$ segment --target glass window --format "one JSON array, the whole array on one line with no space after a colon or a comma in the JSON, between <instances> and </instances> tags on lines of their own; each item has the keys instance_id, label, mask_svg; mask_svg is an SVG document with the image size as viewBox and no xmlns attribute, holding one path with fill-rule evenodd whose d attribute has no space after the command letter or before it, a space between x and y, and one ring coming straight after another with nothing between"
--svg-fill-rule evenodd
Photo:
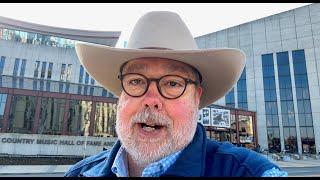
<instances>
[{"instance_id":1,"label":"glass window","mask_svg":"<svg viewBox=\"0 0 320 180\"><path fill-rule=\"evenodd\" d=\"M20 31L15 30L14 33L14 41L17 42L21 42Z\"/></svg>"},{"instance_id":2,"label":"glass window","mask_svg":"<svg viewBox=\"0 0 320 180\"><path fill-rule=\"evenodd\" d=\"M289 61L288 52L280 52L276 54L277 56L277 61L278 67L281 66L285 65L287 66L289 65Z\"/></svg>"},{"instance_id":3,"label":"glass window","mask_svg":"<svg viewBox=\"0 0 320 180\"><path fill-rule=\"evenodd\" d=\"M307 133L307 128L305 127L300 127L300 135L302 139L304 139L308 138Z\"/></svg>"},{"instance_id":4,"label":"glass window","mask_svg":"<svg viewBox=\"0 0 320 180\"><path fill-rule=\"evenodd\" d=\"M278 69L278 75L281 76L285 76L290 74L290 70L289 66L279 66Z\"/></svg>"},{"instance_id":5,"label":"glass window","mask_svg":"<svg viewBox=\"0 0 320 180\"><path fill-rule=\"evenodd\" d=\"M282 114L282 120L283 126L289 126L289 119L288 114Z\"/></svg>"},{"instance_id":6,"label":"glass window","mask_svg":"<svg viewBox=\"0 0 320 180\"><path fill-rule=\"evenodd\" d=\"M19 78L19 88L22 89L24 88L24 78Z\"/></svg>"},{"instance_id":7,"label":"glass window","mask_svg":"<svg viewBox=\"0 0 320 180\"><path fill-rule=\"evenodd\" d=\"M66 71L66 64L62 64L61 69L60 77L60 81L65 81Z\"/></svg>"},{"instance_id":8,"label":"glass window","mask_svg":"<svg viewBox=\"0 0 320 180\"><path fill-rule=\"evenodd\" d=\"M235 107L234 94L234 88L232 88L232 90L227 94L225 98L226 100L226 106L233 107Z\"/></svg>"},{"instance_id":9,"label":"glass window","mask_svg":"<svg viewBox=\"0 0 320 180\"><path fill-rule=\"evenodd\" d=\"M313 137L314 139L314 134L313 127L307 127L307 134L308 138L312 139Z\"/></svg>"},{"instance_id":10,"label":"glass window","mask_svg":"<svg viewBox=\"0 0 320 180\"><path fill-rule=\"evenodd\" d=\"M310 99L309 90L308 86L307 88L302 88L303 98L304 99Z\"/></svg>"},{"instance_id":11,"label":"glass window","mask_svg":"<svg viewBox=\"0 0 320 180\"><path fill-rule=\"evenodd\" d=\"M6 40L13 40L14 38L14 31L9 29L8 32L8 39Z\"/></svg>"},{"instance_id":12,"label":"glass window","mask_svg":"<svg viewBox=\"0 0 320 180\"><path fill-rule=\"evenodd\" d=\"M37 80L33 80L33 90L37 90Z\"/></svg>"},{"instance_id":13,"label":"glass window","mask_svg":"<svg viewBox=\"0 0 320 180\"><path fill-rule=\"evenodd\" d=\"M252 118L251 116L247 116L239 115L239 135L240 143L252 143L253 141L253 129Z\"/></svg>"},{"instance_id":14,"label":"glass window","mask_svg":"<svg viewBox=\"0 0 320 180\"><path fill-rule=\"evenodd\" d=\"M294 69L294 73L298 75L299 74L306 74L307 72L305 63L295 63L297 64L293 64Z\"/></svg>"},{"instance_id":15,"label":"glass window","mask_svg":"<svg viewBox=\"0 0 320 180\"><path fill-rule=\"evenodd\" d=\"M82 86L78 85L78 87L77 94L81 94L82 90Z\"/></svg>"},{"instance_id":16,"label":"glass window","mask_svg":"<svg viewBox=\"0 0 320 180\"><path fill-rule=\"evenodd\" d=\"M82 83L83 79L84 69L82 65L80 65L80 69L79 78L79 83Z\"/></svg>"},{"instance_id":17,"label":"glass window","mask_svg":"<svg viewBox=\"0 0 320 180\"><path fill-rule=\"evenodd\" d=\"M3 73L5 63L5 59L6 57L5 56L1 56L0 65L0 75L4 74Z\"/></svg>"},{"instance_id":18,"label":"glass window","mask_svg":"<svg viewBox=\"0 0 320 180\"><path fill-rule=\"evenodd\" d=\"M73 64L68 64L66 76L66 81L69 82L71 81L72 65Z\"/></svg>"},{"instance_id":19,"label":"glass window","mask_svg":"<svg viewBox=\"0 0 320 180\"><path fill-rule=\"evenodd\" d=\"M313 121L312 114L310 113L306 114L305 113L306 125L307 126L313 126Z\"/></svg>"},{"instance_id":20,"label":"glass window","mask_svg":"<svg viewBox=\"0 0 320 180\"><path fill-rule=\"evenodd\" d=\"M15 133L32 133L33 124L34 120L35 112L36 97L30 96L13 95L12 104L10 108L9 123L9 131Z\"/></svg>"},{"instance_id":21,"label":"glass window","mask_svg":"<svg viewBox=\"0 0 320 180\"><path fill-rule=\"evenodd\" d=\"M93 136L106 137L112 137L116 136L115 128L116 118L116 104L114 103L109 103L97 102L96 105L95 123L94 128L94 132Z\"/></svg>"},{"instance_id":22,"label":"glass window","mask_svg":"<svg viewBox=\"0 0 320 180\"><path fill-rule=\"evenodd\" d=\"M51 79L52 75L53 63L50 62L49 65L47 75L47 79Z\"/></svg>"},{"instance_id":23,"label":"glass window","mask_svg":"<svg viewBox=\"0 0 320 180\"><path fill-rule=\"evenodd\" d=\"M305 113L311 113L312 112L311 107L311 105L310 100L304 100L304 105Z\"/></svg>"},{"instance_id":24,"label":"glass window","mask_svg":"<svg viewBox=\"0 0 320 180\"><path fill-rule=\"evenodd\" d=\"M50 81L47 81L46 84L46 91L50 91L50 85L51 85Z\"/></svg>"},{"instance_id":25,"label":"glass window","mask_svg":"<svg viewBox=\"0 0 320 180\"><path fill-rule=\"evenodd\" d=\"M95 81L92 77L91 79L91 85L94 85L95 83Z\"/></svg>"},{"instance_id":26,"label":"glass window","mask_svg":"<svg viewBox=\"0 0 320 180\"><path fill-rule=\"evenodd\" d=\"M27 35L27 43L30 44L34 44L35 43L36 35L35 33L28 32Z\"/></svg>"},{"instance_id":27,"label":"glass window","mask_svg":"<svg viewBox=\"0 0 320 180\"><path fill-rule=\"evenodd\" d=\"M302 88L296 88L296 94L297 100L299 100L303 99L303 92Z\"/></svg>"},{"instance_id":28,"label":"glass window","mask_svg":"<svg viewBox=\"0 0 320 180\"><path fill-rule=\"evenodd\" d=\"M288 114L289 127L290 126L295 126L295 117L293 113L292 113Z\"/></svg>"},{"instance_id":29,"label":"glass window","mask_svg":"<svg viewBox=\"0 0 320 180\"><path fill-rule=\"evenodd\" d=\"M20 64L20 60L21 59L17 58L16 57L13 71L13 76L17 76L18 72L18 69Z\"/></svg>"},{"instance_id":30,"label":"glass window","mask_svg":"<svg viewBox=\"0 0 320 180\"><path fill-rule=\"evenodd\" d=\"M305 63L305 57L304 50L294 50L296 51L292 51L292 54L293 64L296 64L303 63L301 64Z\"/></svg>"},{"instance_id":31,"label":"glass window","mask_svg":"<svg viewBox=\"0 0 320 180\"><path fill-rule=\"evenodd\" d=\"M273 54L271 53L269 54L263 54L262 57L262 64L263 68L265 66L273 66Z\"/></svg>"},{"instance_id":32,"label":"glass window","mask_svg":"<svg viewBox=\"0 0 320 180\"><path fill-rule=\"evenodd\" d=\"M35 63L34 76L36 78L38 78L39 70L40 65L40 61L36 61Z\"/></svg>"},{"instance_id":33,"label":"glass window","mask_svg":"<svg viewBox=\"0 0 320 180\"><path fill-rule=\"evenodd\" d=\"M290 153L297 153L297 143L296 132L295 128L284 127L283 130L284 137L285 143L285 149Z\"/></svg>"},{"instance_id":34,"label":"glass window","mask_svg":"<svg viewBox=\"0 0 320 180\"><path fill-rule=\"evenodd\" d=\"M7 98L7 94L0 94L0 131L3 126L2 123L3 125L4 112Z\"/></svg>"},{"instance_id":35,"label":"glass window","mask_svg":"<svg viewBox=\"0 0 320 180\"><path fill-rule=\"evenodd\" d=\"M102 91L102 95L103 97L107 97L107 93L108 95L107 90L103 89Z\"/></svg>"},{"instance_id":36,"label":"glass window","mask_svg":"<svg viewBox=\"0 0 320 180\"><path fill-rule=\"evenodd\" d=\"M40 78L44 78L45 76L46 70L46 66L47 62L42 62L41 74Z\"/></svg>"},{"instance_id":37,"label":"glass window","mask_svg":"<svg viewBox=\"0 0 320 180\"><path fill-rule=\"evenodd\" d=\"M93 96L94 88L95 87L90 87L90 95Z\"/></svg>"},{"instance_id":38,"label":"glass window","mask_svg":"<svg viewBox=\"0 0 320 180\"><path fill-rule=\"evenodd\" d=\"M42 80L40 80L40 91L44 91L44 81Z\"/></svg>"},{"instance_id":39,"label":"glass window","mask_svg":"<svg viewBox=\"0 0 320 180\"><path fill-rule=\"evenodd\" d=\"M64 99L50 98L46 97L42 97L41 100L41 108L39 117L40 121L38 132L40 134L44 134L57 135L62 134L63 120L66 100Z\"/></svg>"},{"instance_id":40,"label":"glass window","mask_svg":"<svg viewBox=\"0 0 320 180\"><path fill-rule=\"evenodd\" d=\"M87 95L88 87L89 86L84 86L84 88L83 95Z\"/></svg>"},{"instance_id":41,"label":"glass window","mask_svg":"<svg viewBox=\"0 0 320 180\"><path fill-rule=\"evenodd\" d=\"M273 122L272 126L277 126L278 127L279 126L279 122L278 115L272 115L273 117Z\"/></svg>"},{"instance_id":42,"label":"glass window","mask_svg":"<svg viewBox=\"0 0 320 180\"><path fill-rule=\"evenodd\" d=\"M20 72L20 76L24 77L25 73L26 65L26 59L22 59L21 67Z\"/></svg>"},{"instance_id":43,"label":"glass window","mask_svg":"<svg viewBox=\"0 0 320 180\"><path fill-rule=\"evenodd\" d=\"M272 115L266 115L267 127L272 126L273 122Z\"/></svg>"},{"instance_id":44,"label":"glass window","mask_svg":"<svg viewBox=\"0 0 320 180\"><path fill-rule=\"evenodd\" d=\"M63 91L64 83L60 82L59 83L59 92L62 93L63 93Z\"/></svg>"},{"instance_id":45,"label":"glass window","mask_svg":"<svg viewBox=\"0 0 320 180\"><path fill-rule=\"evenodd\" d=\"M70 85L71 84L67 83L66 82L65 93L69 93Z\"/></svg>"},{"instance_id":46,"label":"glass window","mask_svg":"<svg viewBox=\"0 0 320 180\"><path fill-rule=\"evenodd\" d=\"M86 71L85 76L85 84L88 84L89 82L89 75Z\"/></svg>"},{"instance_id":47,"label":"glass window","mask_svg":"<svg viewBox=\"0 0 320 180\"><path fill-rule=\"evenodd\" d=\"M79 136L77 135L85 136L83 135L88 136L89 134L90 121L90 117L92 106L92 102L88 101L72 100L71 99L70 105L68 121L67 126L68 132L72 135Z\"/></svg>"},{"instance_id":48,"label":"glass window","mask_svg":"<svg viewBox=\"0 0 320 180\"><path fill-rule=\"evenodd\" d=\"M298 114L299 121L299 125L302 126L306 126L306 121L305 123L306 119L305 121L306 117L305 119L305 114Z\"/></svg>"}]
</instances>

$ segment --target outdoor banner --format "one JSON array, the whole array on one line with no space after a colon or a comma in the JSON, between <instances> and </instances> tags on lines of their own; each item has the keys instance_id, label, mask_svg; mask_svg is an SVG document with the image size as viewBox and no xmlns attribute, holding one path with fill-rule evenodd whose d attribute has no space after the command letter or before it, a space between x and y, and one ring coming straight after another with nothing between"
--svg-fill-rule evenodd
<instances>
[{"instance_id":1,"label":"outdoor banner","mask_svg":"<svg viewBox=\"0 0 320 180\"><path fill-rule=\"evenodd\" d=\"M205 126L210 126L210 108L203 108L202 111L202 124Z\"/></svg>"},{"instance_id":2,"label":"outdoor banner","mask_svg":"<svg viewBox=\"0 0 320 180\"><path fill-rule=\"evenodd\" d=\"M203 114L202 116L202 110L201 108L198 112L198 122L202 124L203 124L202 118Z\"/></svg>"},{"instance_id":3,"label":"outdoor banner","mask_svg":"<svg viewBox=\"0 0 320 180\"><path fill-rule=\"evenodd\" d=\"M211 126L220 127L230 128L230 110L223 109L219 109L211 108Z\"/></svg>"}]
</instances>

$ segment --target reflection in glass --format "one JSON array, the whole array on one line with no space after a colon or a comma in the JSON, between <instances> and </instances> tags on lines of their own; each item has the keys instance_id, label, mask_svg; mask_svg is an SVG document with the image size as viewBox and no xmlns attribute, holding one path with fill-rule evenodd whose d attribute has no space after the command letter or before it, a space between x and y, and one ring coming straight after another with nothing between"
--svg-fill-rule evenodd
<instances>
[{"instance_id":1,"label":"reflection in glass","mask_svg":"<svg viewBox=\"0 0 320 180\"><path fill-rule=\"evenodd\" d=\"M277 60L278 68L279 80L280 94L280 98L282 117L283 126L285 150L286 150L291 153L295 153L298 151L297 144L296 128L295 123L295 119L294 112L295 114L293 103L292 88L290 67L289 64L289 59L288 52L279 52L281 53L277 53Z\"/></svg>"},{"instance_id":2,"label":"reflection in glass","mask_svg":"<svg viewBox=\"0 0 320 180\"><path fill-rule=\"evenodd\" d=\"M3 125L2 125L4 114L5 107L7 98L7 94L0 94L0 131L1 129Z\"/></svg>"},{"instance_id":3,"label":"reflection in glass","mask_svg":"<svg viewBox=\"0 0 320 180\"><path fill-rule=\"evenodd\" d=\"M66 99L58 99L54 98L42 97L41 100L41 108L39 117L40 121L38 132L40 134L46 134L57 135L62 133L63 121L65 106Z\"/></svg>"},{"instance_id":4,"label":"reflection in glass","mask_svg":"<svg viewBox=\"0 0 320 180\"><path fill-rule=\"evenodd\" d=\"M239 115L239 136L240 143L253 143L253 127L252 116L247 116Z\"/></svg>"},{"instance_id":5,"label":"reflection in glass","mask_svg":"<svg viewBox=\"0 0 320 180\"><path fill-rule=\"evenodd\" d=\"M0 39L13 41L17 42L24 43L39 45L45 45L55 47L69 48L73 48L76 41L72 40L58 37L45 35L32 33L33 32L28 32L3 28L0 28Z\"/></svg>"},{"instance_id":6,"label":"reflection in glass","mask_svg":"<svg viewBox=\"0 0 320 180\"><path fill-rule=\"evenodd\" d=\"M263 72L264 94L265 106L266 122L267 130L268 144L268 148L270 152L280 152L281 150L279 131L279 127L277 99L275 78L274 63L273 55L271 52L270 54L266 54L262 55L262 68Z\"/></svg>"},{"instance_id":7,"label":"reflection in glass","mask_svg":"<svg viewBox=\"0 0 320 180\"><path fill-rule=\"evenodd\" d=\"M67 129L70 135L74 135L76 136L78 135L85 136L83 135L87 136L89 135L90 117L92 107L92 103L91 101L71 100L70 103L69 115L67 123Z\"/></svg>"},{"instance_id":8,"label":"reflection in glass","mask_svg":"<svg viewBox=\"0 0 320 180\"><path fill-rule=\"evenodd\" d=\"M299 122L300 122L300 129L302 149L302 153L316 153L315 144L312 116L312 112L309 93L308 77L306 66L305 55L304 50L295 50L297 51L292 51L292 57L293 61L294 73L296 88L297 102Z\"/></svg>"},{"instance_id":9,"label":"reflection in glass","mask_svg":"<svg viewBox=\"0 0 320 180\"><path fill-rule=\"evenodd\" d=\"M12 104L10 108L9 119L9 132L18 133L32 133L33 121L34 123L35 107L36 97L30 96L28 96L14 95L12 99Z\"/></svg>"},{"instance_id":10,"label":"reflection in glass","mask_svg":"<svg viewBox=\"0 0 320 180\"><path fill-rule=\"evenodd\" d=\"M98 136L105 137L103 136L111 137L116 136L115 130L116 114L116 106L118 106L114 103L109 103L97 102L96 105L95 123L94 128L94 132L93 136Z\"/></svg>"},{"instance_id":11,"label":"reflection in glass","mask_svg":"<svg viewBox=\"0 0 320 180\"><path fill-rule=\"evenodd\" d=\"M230 114L230 139L231 143L236 144L237 142L237 132L236 123L235 116L234 114Z\"/></svg>"},{"instance_id":12,"label":"reflection in glass","mask_svg":"<svg viewBox=\"0 0 320 180\"><path fill-rule=\"evenodd\" d=\"M226 102L226 106L231 107L235 107L234 92L234 88L232 88L232 90L228 92L228 93L225 97Z\"/></svg>"}]
</instances>

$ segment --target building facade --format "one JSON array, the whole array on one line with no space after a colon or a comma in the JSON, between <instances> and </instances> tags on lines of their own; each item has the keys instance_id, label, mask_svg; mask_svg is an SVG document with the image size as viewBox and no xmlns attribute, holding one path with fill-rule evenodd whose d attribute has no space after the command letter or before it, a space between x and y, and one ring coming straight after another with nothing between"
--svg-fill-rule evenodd
<instances>
[{"instance_id":1,"label":"building facade","mask_svg":"<svg viewBox=\"0 0 320 180\"><path fill-rule=\"evenodd\" d=\"M115 47L121 32L78 30L46 26L0 17L0 127L1 147L0 153L12 153L19 149L23 153L50 154L53 145L56 149L55 153L60 154L64 152L71 154L76 154L72 146L80 145L86 136L97 137L95 141L105 141L101 137L115 137L116 98L110 93L104 89L88 74L80 63L75 51L74 45L76 41L101 44ZM88 154L93 154L102 149L103 143L98 146L93 143L86 144L93 148L89 148ZM50 145L42 148L49 150L40 152L35 150L26 151L26 149L35 149L40 150L40 145ZM66 143L71 138L74 142ZM58 148L59 143L63 148ZM104 146L111 146L111 143Z\"/></svg>"},{"instance_id":2,"label":"building facade","mask_svg":"<svg viewBox=\"0 0 320 180\"><path fill-rule=\"evenodd\" d=\"M283 151L302 154L307 153L318 154L320 150L320 63L320 4L316 3L277 14L229 28L208 34L195 38L199 47L203 49L228 47L229 48L239 48L245 52L247 61L245 68L237 84L229 91L227 95L213 104L238 108L256 112L257 123L258 143L261 147L277 152Z\"/></svg>"}]
</instances>

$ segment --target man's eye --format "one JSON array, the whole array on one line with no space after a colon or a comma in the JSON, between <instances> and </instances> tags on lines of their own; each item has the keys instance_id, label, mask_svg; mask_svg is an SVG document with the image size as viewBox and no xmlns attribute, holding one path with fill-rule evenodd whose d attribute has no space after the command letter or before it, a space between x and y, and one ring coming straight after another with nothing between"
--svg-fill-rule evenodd
<instances>
[{"instance_id":1,"label":"man's eye","mask_svg":"<svg viewBox=\"0 0 320 180\"><path fill-rule=\"evenodd\" d=\"M177 82L173 81L169 81L167 84L168 86L173 87L181 87L182 85Z\"/></svg>"},{"instance_id":2,"label":"man's eye","mask_svg":"<svg viewBox=\"0 0 320 180\"><path fill-rule=\"evenodd\" d=\"M142 80L140 79L133 79L129 81L129 84L132 85L137 85L142 84Z\"/></svg>"}]
</instances>

